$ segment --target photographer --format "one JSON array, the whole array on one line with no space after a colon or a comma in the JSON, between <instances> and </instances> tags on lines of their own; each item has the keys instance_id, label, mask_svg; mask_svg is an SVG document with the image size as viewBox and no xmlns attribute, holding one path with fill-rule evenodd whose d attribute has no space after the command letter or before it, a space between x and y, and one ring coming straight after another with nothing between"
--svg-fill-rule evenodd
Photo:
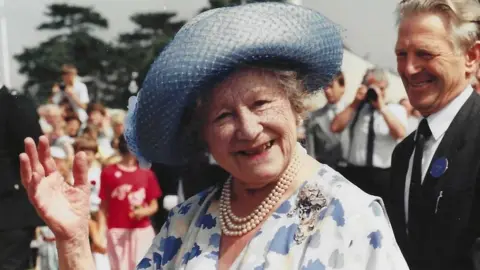
<instances>
[{"instance_id":1,"label":"photographer","mask_svg":"<svg viewBox=\"0 0 480 270\"><path fill-rule=\"evenodd\" d=\"M335 117L331 125L331 131L337 133L342 132L345 128L349 128L349 147L346 167L339 169L344 176L367 193L384 198L385 191L389 185L391 160L391 154L398 141L405 137L407 124L407 113L404 107L398 104L386 104L385 99L385 91L388 86L388 79L385 70L374 68L366 71L361 85L356 94L354 101L344 110Z\"/></svg>"},{"instance_id":2,"label":"photographer","mask_svg":"<svg viewBox=\"0 0 480 270\"><path fill-rule=\"evenodd\" d=\"M86 111L85 111L89 102L88 90L85 84L78 79L78 72L75 66L71 65L62 65L62 83L54 85L52 89L52 94L51 101L55 104L59 104L66 99L72 107L79 118L84 124L88 118Z\"/></svg>"}]
</instances>

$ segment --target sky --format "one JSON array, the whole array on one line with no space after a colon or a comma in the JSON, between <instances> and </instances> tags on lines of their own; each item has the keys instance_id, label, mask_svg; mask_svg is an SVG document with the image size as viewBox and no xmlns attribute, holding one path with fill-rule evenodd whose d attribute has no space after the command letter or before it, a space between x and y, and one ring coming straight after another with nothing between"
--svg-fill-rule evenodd
<instances>
[{"instance_id":1,"label":"sky","mask_svg":"<svg viewBox=\"0 0 480 270\"><path fill-rule=\"evenodd\" d=\"M207 6L207 0L75 0L54 1L48 0L0 0L0 3L4 1L4 7L0 9L0 15L5 16L7 23L8 46L10 55L8 59L10 64L12 86L19 89L26 79L17 72L19 66L13 58L15 54L22 52L25 47L33 47L40 42L46 39L53 33L35 30L37 26L47 18L44 14L49 3L68 3L92 7L108 19L110 25L108 30L95 33L100 37L106 40L114 39L118 33L133 30L133 25L129 19L130 15L138 12L169 11L177 11L179 19L187 19L197 14L200 9ZM394 45L396 40L396 33L394 11L397 0L301 0L303 5L318 11L343 27L344 31L345 43L356 54L362 57L368 57L368 60L377 65L394 69L395 65ZM0 72L3 78L3 56L1 56Z\"/></svg>"}]
</instances>

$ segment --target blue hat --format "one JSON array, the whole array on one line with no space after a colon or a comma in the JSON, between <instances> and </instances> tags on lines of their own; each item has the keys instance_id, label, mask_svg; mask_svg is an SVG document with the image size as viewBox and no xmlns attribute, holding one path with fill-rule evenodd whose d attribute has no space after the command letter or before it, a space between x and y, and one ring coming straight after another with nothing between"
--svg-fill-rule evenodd
<instances>
[{"instance_id":1,"label":"blue hat","mask_svg":"<svg viewBox=\"0 0 480 270\"><path fill-rule=\"evenodd\" d=\"M303 77L307 90L312 92L320 89L329 83L340 69L343 55L343 44L339 27L318 12L296 5L269 2L214 9L200 14L183 26L169 44L160 54L150 68L138 96L130 100L125 133L130 150L142 160L173 165L186 163L193 153L192 146L188 143L189 138L182 134L182 119L187 108L193 106L201 91L211 89L231 73L243 65L268 66L296 71Z\"/></svg>"}]
</instances>

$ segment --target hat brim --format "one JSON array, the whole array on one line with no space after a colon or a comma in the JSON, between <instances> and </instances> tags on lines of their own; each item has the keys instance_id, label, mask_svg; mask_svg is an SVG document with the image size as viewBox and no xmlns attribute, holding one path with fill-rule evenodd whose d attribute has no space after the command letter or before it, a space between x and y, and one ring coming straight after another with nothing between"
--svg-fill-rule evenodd
<instances>
[{"instance_id":1,"label":"hat brim","mask_svg":"<svg viewBox=\"0 0 480 270\"><path fill-rule=\"evenodd\" d=\"M163 51L152 65L145 79L136 104L129 113L128 127L125 134L130 148L133 152L149 161L173 165L178 165L187 162L196 149L188 144L188 139L182 133L182 121L186 108L193 105L201 92L207 89L211 89L235 70L244 65L265 66L297 71L304 79L306 89L311 92L317 91L329 83L340 69L343 55L343 44L339 27L318 12L300 6L278 3L258 3L234 7L215 9L201 14L185 25Z\"/></svg>"}]
</instances>

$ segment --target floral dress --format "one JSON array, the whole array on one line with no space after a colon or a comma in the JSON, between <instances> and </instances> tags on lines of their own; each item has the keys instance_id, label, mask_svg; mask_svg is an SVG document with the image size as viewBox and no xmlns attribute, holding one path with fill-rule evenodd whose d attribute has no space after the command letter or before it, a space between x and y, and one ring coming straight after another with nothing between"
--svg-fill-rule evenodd
<instances>
[{"instance_id":1,"label":"floral dress","mask_svg":"<svg viewBox=\"0 0 480 270\"><path fill-rule=\"evenodd\" d=\"M231 269L259 270L264 269L313 269L317 270L330 269L366 269L370 270L409 269L396 242L381 199L366 194L328 166L323 165L315 175L301 185L261 226L259 230L242 251L232 265ZM138 264L137 269L217 269L221 232L219 217L219 202L216 198L217 188L210 188L184 202L172 210L160 233L156 236L150 249L145 258Z\"/></svg>"}]
</instances>

